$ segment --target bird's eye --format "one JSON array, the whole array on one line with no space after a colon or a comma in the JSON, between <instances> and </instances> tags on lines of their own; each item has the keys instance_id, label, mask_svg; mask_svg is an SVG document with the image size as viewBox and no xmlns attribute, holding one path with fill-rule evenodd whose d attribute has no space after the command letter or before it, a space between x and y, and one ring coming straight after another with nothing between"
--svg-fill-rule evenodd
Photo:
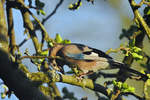
<instances>
[{"instance_id":1,"label":"bird's eye","mask_svg":"<svg viewBox=\"0 0 150 100\"><path fill-rule=\"evenodd\" d=\"M93 52L83 52L83 54L89 55Z\"/></svg>"}]
</instances>

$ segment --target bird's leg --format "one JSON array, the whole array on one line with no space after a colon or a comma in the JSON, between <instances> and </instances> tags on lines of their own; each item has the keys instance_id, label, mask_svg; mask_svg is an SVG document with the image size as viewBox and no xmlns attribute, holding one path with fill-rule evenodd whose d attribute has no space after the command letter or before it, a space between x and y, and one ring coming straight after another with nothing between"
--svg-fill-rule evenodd
<instances>
[{"instance_id":1,"label":"bird's leg","mask_svg":"<svg viewBox=\"0 0 150 100\"><path fill-rule=\"evenodd\" d=\"M51 61L51 65L53 69L60 72L64 74L64 71L62 67L57 65L56 60L52 60L54 61Z\"/></svg>"},{"instance_id":2,"label":"bird's leg","mask_svg":"<svg viewBox=\"0 0 150 100\"><path fill-rule=\"evenodd\" d=\"M94 71L90 71L86 73L80 73L80 77L83 77L94 73L92 72Z\"/></svg>"},{"instance_id":3,"label":"bird's leg","mask_svg":"<svg viewBox=\"0 0 150 100\"><path fill-rule=\"evenodd\" d=\"M86 80L83 80L83 76L87 75L84 73L79 69L78 70L78 65L73 65L72 67L72 71L76 74L72 75L77 79L78 82L82 82L83 83L81 87L84 89L85 89L85 82L84 81Z\"/></svg>"},{"instance_id":4,"label":"bird's leg","mask_svg":"<svg viewBox=\"0 0 150 100\"><path fill-rule=\"evenodd\" d=\"M77 68L78 67L73 67L72 70L75 74L77 76L79 76L79 72Z\"/></svg>"}]
</instances>

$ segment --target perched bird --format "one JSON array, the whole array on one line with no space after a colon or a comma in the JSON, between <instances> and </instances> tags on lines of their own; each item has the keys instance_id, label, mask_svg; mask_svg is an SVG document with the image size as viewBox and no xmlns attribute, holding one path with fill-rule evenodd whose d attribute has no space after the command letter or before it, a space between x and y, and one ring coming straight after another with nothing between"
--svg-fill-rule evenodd
<instances>
[{"instance_id":1,"label":"perched bird","mask_svg":"<svg viewBox=\"0 0 150 100\"><path fill-rule=\"evenodd\" d=\"M61 57L61 59L53 58L55 59L50 59L51 66L55 69L60 71L63 72L63 66L66 65L67 65L73 69L75 68L79 71L78 75L81 76L82 76L86 75L91 74L100 70L109 69L125 67L126 65L123 63L113 60L113 58L106 54L104 52L94 48L81 44L78 44L72 43L70 44L58 44L53 47L50 49L49 56L53 57L57 56ZM131 69L129 70L131 71L135 71L136 74L136 71ZM75 73L77 74L76 71Z\"/></svg>"}]
</instances>

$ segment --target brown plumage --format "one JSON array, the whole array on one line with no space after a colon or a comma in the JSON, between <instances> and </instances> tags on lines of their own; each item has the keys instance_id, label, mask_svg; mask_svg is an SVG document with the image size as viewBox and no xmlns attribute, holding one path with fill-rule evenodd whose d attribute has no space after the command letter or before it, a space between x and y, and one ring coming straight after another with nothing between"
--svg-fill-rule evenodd
<instances>
[{"instance_id":1,"label":"brown plumage","mask_svg":"<svg viewBox=\"0 0 150 100\"><path fill-rule=\"evenodd\" d=\"M63 66L66 65L67 65L72 68L74 66L76 66L78 70L79 70L81 75L87 74L101 70L105 69L114 68L114 66L118 64L118 65L122 63L116 62L109 56L103 52L99 50L93 48L80 44L75 44L71 43L73 44L58 44L52 48L50 50L49 56L58 56L62 58L63 58L63 60L57 59L52 59L50 60L51 64L51 66L55 69L60 71L63 72ZM116 63L113 63L114 62Z\"/></svg>"},{"instance_id":2,"label":"brown plumage","mask_svg":"<svg viewBox=\"0 0 150 100\"><path fill-rule=\"evenodd\" d=\"M113 60L112 57L109 56L103 52L97 49L89 47L85 45L72 43L70 44L58 44L51 48L50 49L49 56L53 57L58 56L62 58L60 59L49 59L51 66L56 70L61 71L59 72L64 72L63 67L65 65L67 65L72 68L75 73L75 74L79 75L79 77L81 77L88 74L92 74L93 72L97 72L97 71L106 69L121 68L125 69L132 73L140 75L146 79L148 78L147 76L133 69L129 68L126 64ZM74 71L74 67L78 69L79 73L77 74L75 70Z\"/></svg>"}]
</instances>

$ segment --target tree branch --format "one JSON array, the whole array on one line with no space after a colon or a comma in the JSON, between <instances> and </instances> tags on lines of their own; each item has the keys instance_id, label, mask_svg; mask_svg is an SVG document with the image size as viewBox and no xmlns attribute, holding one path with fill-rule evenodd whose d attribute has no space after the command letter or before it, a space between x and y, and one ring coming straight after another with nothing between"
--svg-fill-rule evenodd
<instances>
[{"instance_id":1,"label":"tree branch","mask_svg":"<svg viewBox=\"0 0 150 100\"><path fill-rule=\"evenodd\" d=\"M3 6L4 0L1 0L0 3L0 34L5 34L3 35L7 36L7 28L5 16L4 10Z\"/></svg>"},{"instance_id":2,"label":"tree branch","mask_svg":"<svg viewBox=\"0 0 150 100\"><path fill-rule=\"evenodd\" d=\"M133 0L129 0L130 5L133 11L134 15L135 18L134 18L137 25L139 26L139 24L143 27L149 39L150 39L150 29L148 25L147 24L138 10L138 9L143 3L147 3L146 4L148 3L144 1L146 0L143 0L139 3L141 4L135 4L137 3Z\"/></svg>"},{"instance_id":3,"label":"tree branch","mask_svg":"<svg viewBox=\"0 0 150 100\"><path fill-rule=\"evenodd\" d=\"M135 17L135 21L137 25L137 26L141 26L139 27L144 30L147 34L148 38L150 35L150 30L148 26L141 15L138 10L139 6L137 6L134 0L128 0L133 11ZM145 34L145 33L141 31L135 38L136 42L135 40L135 46L140 47L138 48L143 48L143 44L142 43L144 42L142 42L144 38ZM117 73L121 76L116 79L123 82L127 79L129 72L128 74L127 70L122 69ZM132 65L130 64L132 64L134 59L133 58L130 54L129 56L125 56L124 60L123 61L124 63L130 66Z\"/></svg>"},{"instance_id":4,"label":"tree branch","mask_svg":"<svg viewBox=\"0 0 150 100\"><path fill-rule=\"evenodd\" d=\"M51 17L55 14L57 10L62 4L64 0L60 0L53 11L45 18L43 19L42 24L44 24L49 18L50 20L50 16Z\"/></svg>"},{"instance_id":5,"label":"tree branch","mask_svg":"<svg viewBox=\"0 0 150 100\"><path fill-rule=\"evenodd\" d=\"M6 35L7 35L7 30L6 25L3 6L1 0L0 3L0 34L0 77L8 87L9 89L9 91L13 91L17 97L21 100L50 100L50 97L47 97L42 93L40 91L37 87L34 87L33 83L29 80L23 72L19 69L17 68L23 66L22 64L19 64L11 61L10 56L8 53L8 43Z\"/></svg>"},{"instance_id":6,"label":"tree branch","mask_svg":"<svg viewBox=\"0 0 150 100\"><path fill-rule=\"evenodd\" d=\"M36 35L35 32L33 25L29 17L29 14L35 19L41 28L44 34L44 40L49 41L50 39L53 43L53 39L50 38L46 30L39 20L38 20L28 8L29 7L25 6L24 2L22 0L18 0L16 1L10 1L8 2L9 6L19 9L20 9L21 12L23 16L24 23L25 29L26 27L29 31L29 33L33 42L37 53L41 51L41 48L40 43L39 43Z\"/></svg>"},{"instance_id":7,"label":"tree branch","mask_svg":"<svg viewBox=\"0 0 150 100\"><path fill-rule=\"evenodd\" d=\"M15 34L14 29L13 16L12 12L12 8L7 5L7 2L6 4L7 18L8 26L8 30L9 40L10 46L9 44L10 51L12 55L15 55L15 52L17 48L16 47Z\"/></svg>"},{"instance_id":8,"label":"tree branch","mask_svg":"<svg viewBox=\"0 0 150 100\"><path fill-rule=\"evenodd\" d=\"M46 76L44 73L40 72L36 73L32 73L28 75L29 78L34 81L41 81L45 83L52 82L61 82L66 83L77 86L85 88L88 88L94 91L100 92L101 93L107 96L108 98L111 94L111 91L105 87L95 83L90 79L82 79L80 80L74 76L65 75L57 73L53 70L51 71L49 70ZM33 77L38 77L37 76L41 78L35 78Z\"/></svg>"},{"instance_id":9,"label":"tree branch","mask_svg":"<svg viewBox=\"0 0 150 100\"><path fill-rule=\"evenodd\" d=\"M4 82L8 87L10 91L13 91L16 96L21 100L50 100L50 97L46 97L43 93L41 93L39 89L33 85L33 84L20 69L17 68L20 67L24 65L20 64L19 64L11 62L11 61L8 54L4 51L1 48L0 51L0 76Z\"/></svg>"}]
</instances>

